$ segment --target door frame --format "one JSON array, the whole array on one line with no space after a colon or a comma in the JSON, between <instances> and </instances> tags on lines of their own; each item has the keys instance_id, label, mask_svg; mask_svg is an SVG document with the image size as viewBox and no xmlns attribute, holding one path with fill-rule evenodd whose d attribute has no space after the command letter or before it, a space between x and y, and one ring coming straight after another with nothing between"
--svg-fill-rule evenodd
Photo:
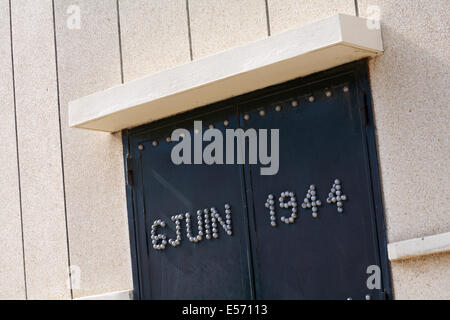
<instances>
[{"instance_id":1,"label":"door frame","mask_svg":"<svg viewBox=\"0 0 450 320\"><path fill-rule=\"evenodd\" d=\"M346 74L353 74L359 94L357 95L359 107L363 111L365 126L363 137L366 142L365 146L366 156L368 161L371 184L372 204L376 230L375 232L381 272L382 287L385 299L392 299L392 292L390 266L387 251L387 239L383 203L382 189L379 170L378 152L376 140L376 129L373 112L373 101L371 93L368 65L368 60L364 59L359 61L350 63L305 77L293 80L222 101L181 114L131 129L122 130L122 134L126 188L127 206L131 256L134 299L141 300L141 289L143 285L140 279L139 259L138 252L139 251L136 230L136 215L134 202L135 192L133 188L133 159L130 155L130 141L133 136L142 134L156 128L175 124L190 118L220 109L231 104L240 104L272 95L282 91L295 89L297 87L312 83L319 82Z\"/></svg>"}]
</instances>

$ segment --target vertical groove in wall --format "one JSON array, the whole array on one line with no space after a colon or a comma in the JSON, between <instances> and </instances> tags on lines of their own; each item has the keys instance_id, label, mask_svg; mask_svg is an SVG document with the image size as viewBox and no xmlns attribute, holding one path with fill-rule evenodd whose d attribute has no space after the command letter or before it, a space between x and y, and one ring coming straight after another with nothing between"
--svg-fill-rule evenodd
<instances>
[{"instance_id":1,"label":"vertical groove in wall","mask_svg":"<svg viewBox=\"0 0 450 320\"><path fill-rule=\"evenodd\" d=\"M16 147L16 152L17 164L18 176L19 198L20 215L21 229L22 251L23 259L24 281L25 299L29 300L28 299L27 285L26 268L25 257L24 238L22 201L21 178L20 174L19 155L18 131L17 116L16 94L15 77L14 58L13 41L12 18L12 11L11 0L9 0L9 7L10 29L10 42L11 52L12 74L12 84L13 90L14 110L15 131Z\"/></svg>"},{"instance_id":2,"label":"vertical groove in wall","mask_svg":"<svg viewBox=\"0 0 450 320\"><path fill-rule=\"evenodd\" d=\"M64 162L63 150L62 135L61 113L60 92L58 62L57 48L56 25L56 21L54 0L52 0L53 27L54 44L55 56L55 66L56 78L57 86L56 84L57 93L58 109L59 131L60 147L61 159L62 181L63 192L64 206L64 210L66 233L66 239L68 262L68 274L69 278L70 294L72 300L73 298L73 294L71 272L71 265L69 233L68 228L67 206L65 185Z\"/></svg>"},{"instance_id":3,"label":"vertical groove in wall","mask_svg":"<svg viewBox=\"0 0 450 320\"><path fill-rule=\"evenodd\" d=\"M193 55L192 40L191 31L190 18L189 1L190 0L186 0L186 4L187 18L188 36L189 44L190 54L190 58L192 62L193 59Z\"/></svg>"},{"instance_id":4,"label":"vertical groove in wall","mask_svg":"<svg viewBox=\"0 0 450 320\"><path fill-rule=\"evenodd\" d=\"M121 78L121 82L123 85L124 81L124 76L123 59L122 40L121 28L120 17L120 6L119 1L121 0L117 0L116 3L117 3L116 8L117 6L117 19L118 27L119 47L120 64Z\"/></svg>"},{"instance_id":5,"label":"vertical groove in wall","mask_svg":"<svg viewBox=\"0 0 450 320\"><path fill-rule=\"evenodd\" d=\"M271 36L270 19L269 11L268 0L265 0L266 16L267 24L267 28L268 36Z\"/></svg>"},{"instance_id":6,"label":"vertical groove in wall","mask_svg":"<svg viewBox=\"0 0 450 320\"><path fill-rule=\"evenodd\" d=\"M359 13L358 0L354 0L355 8L355 13L357 17L359 17Z\"/></svg>"}]
</instances>

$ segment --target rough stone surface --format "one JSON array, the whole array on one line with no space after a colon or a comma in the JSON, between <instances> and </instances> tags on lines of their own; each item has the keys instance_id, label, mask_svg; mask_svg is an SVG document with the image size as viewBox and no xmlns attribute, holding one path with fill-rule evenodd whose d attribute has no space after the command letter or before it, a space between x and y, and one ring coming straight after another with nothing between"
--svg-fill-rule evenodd
<instances>
[{"instance_id":1,"label":"rough stone surface","mask_svg":"<svg viewBox=\"0 0 450 320\"><path fill-rule=\"evenodd\" d=\"M129 244L121 134L109 134L69 128L67 108L69 101L121 83L120 54L116 0L85 0L81 1L65 0L55 2L59 77L60 89L63 151L71 265L77 269L72 280L74 298L124 290L132 288L131 273L131 259ZM81 19L81 29L69 29L66 22L68 6L76 4L80 7ZM77 284L77 272L80 277Z\"/></svg>"},{"instance_id":2,"label":"rough stone surface","mask_svg":"<svg viewBox=\"0 0 450 320\"><path fill-rule=\"evenodd\" d=\"M321 19L339 13L355 15L355 4L354 0L268 0L268 6L271 34L275 34L285 30L297 27L313 21Z\"/></svg>"},{"instance_id":3,"label":"rough stone surface","mask_svg":"<svg viewBox=\"0 0 450 320\"><path fill-rule=\"evenodd\" d=\"M394 294L395 299L404 300L414 299L415 300L424 300L437 299L450 300L450 253L443 254L433 255L391 263Z\"/></svg>"},{"instance_id":4,"label":"rough stone surface","mask_svg":"<svg viewBox=\"0 0 450 320\"><path fill-rule=\"evenodd\" d=\"M433 0L424 2L403 0L399 1L375 1L358 0L361 17L370 14L369 5L377 5L381 11L381 24L385 51L384 55L370 62L370 74L376 121L380 164L389 242L393 242L450 231L450 192L449 125L450 121L449 104L450 99L449 82L449 56L448 33L450 27L448 11L448 1Z\"/></svg>"},{"instance_id":5,"label":"rough stone surface","mask_svg":"<svg viewBox=\"0 0 450 320\"><path fill-rule=\"evenodd\" d=\"M37 1L13 0L11 9L13 38L17 117L18 144L21 187L25 265L28 299L67 299L71 297L69 288L66 283L68 278L68 257L61 157L56 71L53 28L52 0Z\"/></svg>"},{"instance_id":6,"label":"rough stone surface","mask_svg":"<svg viewBox=\"0 0 450 320\"><path fill-rule=\"evenodd\" d=\"M256 40L262 39L268 36L266 13L265 0L189 0L190 21L193 55L194 59L215 53Z\"/></svg>"},{"instance_id":7,"label":"rough stone surface","mask_svg":"<svg viewBox=\"0 0 450 320\"><path fill-rule=\"evenodd\" d=\"M189 43L186 0L167 0L163 1L157 0L120 0L119 2L124 76L125 82L190 61L190 47Z\"/></svg>"},{"instance_id":8,"label":"rough stone surface","mask_svg":"<svg viewBox=\"0 0 450 320\"><path fill-rule=\"evenodd\" d=\"M10 13L8 0L0 0L0 69L2 73L0 80L0 149L0 162L2 166L0 173L0 206L1 210L0 219L0 252L1 256L0 263L0 299L25 299L24 265L23 258L22 235L20 208L19 181L18 174L14 107L13 84L12 65L10 39Z\"/></svg>"}]
</instances>

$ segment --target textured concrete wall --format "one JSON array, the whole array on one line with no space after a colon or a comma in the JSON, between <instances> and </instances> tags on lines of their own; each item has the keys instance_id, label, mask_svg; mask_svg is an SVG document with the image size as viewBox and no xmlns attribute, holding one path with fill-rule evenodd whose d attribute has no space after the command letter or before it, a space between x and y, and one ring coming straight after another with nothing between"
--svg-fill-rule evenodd
<instances>
[{"instance_id":1,"label":"textured concrete wall","mask_svg":"<svg viewBox=\"0 0 450 320\"><path fill-rule=\"evenodd\" d=\"M395 1L371 0L358 0L360 16L370 17L376 8L380 8L385 55L370 61L370 74L374 105L386 220L389 242L393 242L450 231L449 172L450 163L449 156L450 113L448 108L450 99L449 82L449 57L448 32L450 28L449 9L450 2L446 0L416 1L403 0ZM402 262L396 262L391 264L395 298L400 299L432 299L449 299L450 285L450 262L449 255L445 254Z\"/></svg>"},{"instance_id":2,"label":"textured concrete wall","mask_svg":"<svg viewBox=\"0 0 450 320\"><path fill-rule=\"evenodd\" d=\"M8 0L0 0L0 60L2 75L0 82L0 139L0 155L3 166L0 177L9 184L0 186L1 225L8 225L0 230L0 254L8 259L0 259L0 298L70 298L131 289L130 255L127 224L121 139L120 134L107 134L67 128L67 103L71 100L136 78L256 40L337 13L369 15L369 5L380 7L385 48L385 55L370 62L370 68L389 241L395 241L450 231L448 171L449 130L448 93L449 49L446 37L449 29L448 0L412 1L357 0L330 0L98 0L13 0L11 15ZM396 298L449 298L450 261L448 253L391 264ZM72 4L80 8L80 29L68 28L68 19L73 18L74 11L67 12ZM69 264L75 267L71 286L66 284ZM11 54L9 21L12 17L13 60ZM12 88L14 80L16 87L15 101Z\"/></svg>"},{"instance_id":3,"label":"textured concrete wall","mask_svg":"<svg viewBox=\"0 0 450 320\"><path fill-rule=\"evenodd\" d=\"M0 198L2 207L1 224L0 298L64 299L132 288L131 271L124 180L121 136L69 129L67 125L67 101L121 83L121 62L117 0L86 1L18 0L0 0L0 51L2 75L0 82L0 93L2 100L0 133L2 140L0 147L3 165L0 177L9 184L2 183ZM79 7L81 20L80 29L70 29L67 22L74 12L67 9L74 5ZM73 267L72 284L69 280L69 265ZM10 42L10 18L12 26L12 46ZM15 122L17 122L17 153L16 144ZM13 79L16 93L14 102Z\"/></svg>"},{"instance_id":4,"label":"textured concrete wall","mask_svg":"<svg viewBox=\"0 0 450 320\"><path fill-rule=\"evenodd\" d=\"M76 274L72 278L73 298L110 292L131 289L131 269L126 204L121 134L109 134L69 128L67 123L68 117L67 106L69 101L121 83L121 71L117 6L116 0L65 0L56 2L55 10L56 22L56 33L61 109L63 151L70 254L70 262ZM80 6L80 29L68 28L67 21L68 17L67 10L72 5Z\"/></svg>"},{"instance_id":5,"label":"textured concrete wall","mask_svg":"<svg viewBox=\"0 0 450 320\"><path fill-rule=\"evenodd\" d=\"M52 1L48 0L36 1L16 0L11 2L12 29L17 115L17 125L23 225L25 268L27 284L27 295L29 299L66 299L71 297L69 289L66 284L68 277L68 254L67 247L61 155L56 71L53 29L53 18Z\"/></svg>"},{"instance_id":6,"label":"textured concrete wall","mask_svg":"<svg viewBox=\"0 0 450 320\"><path fill-rule=\"evenodd\" d=\"M447 106L450 100L449 83L449 56L448 33L450 28L449 17L449 1L436 0L428 1L411 1L407 0L391 1L359 0L360 16L368 16L368 5L378 5L381 11L382 28L385 51L384 55L370 62L370 73L375 112L384 197L389 241L392 242L450 231L449 140L450 113Z\"/></svg>"},{"instance_id":7,"label":"textured concrete wall","mask_svg":"<svg viewBox=\"0 0 450 320\"><path fill-rule=\"evenodd\" d=\"M354 0L267 0L268 6L268 14L270 22L270 28L271 34L275 34L291 28L297 27L313 21L321 19L339 13L355 15L356 9Z\"/></svg>"},{"instance_id":8,"label":"textured concrete wall","mask_svg":"<svg viewBox=\"0 0 450 320\"><path fill-rule=\"evenodd\" d=\"M396 262L391 263L392 277L393 287L395 299L402 300L412 299L417 300L422 300L441 299L450 300L450 253L432 255L414 259Z\"/></svg>"},{"instance_id":9,"label":"textured concrete wall","mask_svg":"<svg viewBox=\"0 0 450 320\"><path fill-rule=\"evenodd\" d=\"M186 0L167 0L163 1L155 0L120 0L119 3L123 60L123 68L124 80L128 81L190 61L190 46Z\"/></svg>"},{"instance_id":10,"label":"textured concrete wall","mask_svg":"<svg viewBox=\"0 0 450 320\"><path fill-rule=\"evenodd\" d=\"M2 166L0 173L0 206L1 210L0 217L0 299L22 299L26 297L25 290L24 269L22 239L21 216L17 154L16 145L16 138L12 65L10 34L10 12L8 0L0 0L0 69L3 73L0 77L0 160Z\"/></svg>"},{"instance_id":11,"label":"textured concrete wall","mask_svg":"<svg viewBox=\"0 0 450 320\"><path fill-rule=\"evenodd\" d=\"M265 0L216 0L212 1L208 0L189 0L190 26L192 41L193 58L195 59L229 49L246 43L264 38L268 36L266 9Z\"/></svg>"}]
</instances>

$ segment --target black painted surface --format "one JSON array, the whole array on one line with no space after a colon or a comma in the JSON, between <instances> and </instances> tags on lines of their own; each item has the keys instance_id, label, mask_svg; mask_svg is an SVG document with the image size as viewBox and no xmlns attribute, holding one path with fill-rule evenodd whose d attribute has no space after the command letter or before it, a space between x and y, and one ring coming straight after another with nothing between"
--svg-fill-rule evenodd
<instances>
[{"instance_id":1,"label":"black painted surface","mask_svg":"<svg viewBox=\"0 0 450 320\"><path fill-rule=\"evenodd\" d=\"M136 299L320 299L363 299L367 293L374 299L384 298L383 291L390 297L390 288L381 198L370 100L365 61L363 61L259 91L125 132L124 137L124 150L131 155L130 166L133 172L134 186L127 188L133 271ZM176 127L191 129L194 120L202 120L205 127L212 123L222 131L225 118L230 121L230 127L280 129L280 169L276 176L260 176L259 165L174 165L169 158L174 143L164 141ZM174 248L168 244L165 251L157 251L152 248L149 229L155 219L163 218L169 226L161 229L169 237L175 238L175 226L170 220L170 216L190 212L192 216L192 228L196 234L195 212L199 209L216 207L223 216L226 202L232 205L233 236L228 236L219 225L219 239L207 240L194 244L187 240L184 220L182 224L182 241L180 246ZM270 226L269 211L264 206L268 193L274 194L277 202L281 191L295 191L299 208L298 217L294 224L286 225L279 221L276 228ZM336 205L325 202L335 178L341 179L343 192L349 198L344 203L344 213L338 214ZM321 204L318 219L312 218L311 209L302 209L301 204L310 184L315 184ZM384 282L381 290L368 290L366 268L370 265L380 265ZM277 205L277 217L290 215L290 209L282 209ZM249 122L242 119L245 112L251 115ZM295 109L290 105L293 99L300 103ZM267 114L263 118L257 112L263 108ZM274 111L277 104L283 107L281 112ZM331 98L324 95L327 89L332 92ZM157 147L151 146L154 140L160 141ZM137 149L139 144L144 144L144 150ZM315 97L314 103L308 100L311 95Z\"/></svg>"},{"instance_id":2,"label":"black painted surface","mask_svg":"<svg viewBox=\"0 0 450 320\"><path fill-rule=\"evenodd\" d=\"M248 263L248 237L246 217L241 186L242 166L174 165L171 160L171 150L176 142L167 143L165 139L171 134L172 126L149 132L149 133L132 141L133 154L137 155L136 165L139 170L136 174L137 203L139 244L139 254L142 282L145 287L142 291L142 298L163 299L248 299L252 298L249 278L250 270ZM168 238L175 238L175 225L169 217L190 212L191 216L191 229L194 236L198 234L196 215L197 210L215 207L224 218L224 203L230 204L232 209L232 223L234 235L228 236L219 224L219 238L208 240L204 237L202 241L194 244L187 239L185 220L181 222L182 244L174 248L168 243L165 250L159 251L153 249L150 236L151 226L156 219L162 219L167 223L167 227L158 229L160 233L166 234ZM224 130L223 122L226 117L230 121L230 128L236 127L236 107L212 116L203 116L195 120L202 120L207 129L209 124L214 124L217 129ZM178 125L190 131L193 143L194 134L191 120ZM151 143L158 139L159 144L156 148ZM140 143L145 147L142 151L137 148Z\"/></svg>"},{"instance_id":3,"label":"black painted surface","mask_svg":"<svg viewBox=\"0 0 450 320\"><path fill-rule=\"evenodd\" d=\"M344 77L327 82L284 93L281 101L274 97L241 106L242 113L248 108L251 119L243 122L246 128L280 129L280 168L278 174L273 176L260 176L259 166L250 166L253 221L253 237L257 292L256 298L267 299L342 299L348 297L359 299L370 293L375 298L380 296L380 292L370 292L366 285L368 266L378 264L376 233L371 205L370 179L364 145L359 107L356 102L357 88L353 77ZM269 210L264 207L268 194L273 193L278 200L282 191L295 191L299 209L299 216L295 223L287 225L279 221L277 227L270 227ZM344 213L338 213L336 204L328 204L326 200L335 179L340 179L343 193L349 198L344 202ZM322 202L317 219L313 218L311 209L299 208L311 184L315 184L318 197ZM277 207L278 220L282 215L290 216L292 210ZM261 117L254 107L266 109L266 115ZM300 105L295 108L290 105L293 100L298 101ZM275 111L276 104L282 106L282 112ZM331 98L325 95L325 91L331 91ZM308 101L312 95L315 102ZM344 87L348 87L348 92L344 92Z\"/></svg>"}]
</instances>

